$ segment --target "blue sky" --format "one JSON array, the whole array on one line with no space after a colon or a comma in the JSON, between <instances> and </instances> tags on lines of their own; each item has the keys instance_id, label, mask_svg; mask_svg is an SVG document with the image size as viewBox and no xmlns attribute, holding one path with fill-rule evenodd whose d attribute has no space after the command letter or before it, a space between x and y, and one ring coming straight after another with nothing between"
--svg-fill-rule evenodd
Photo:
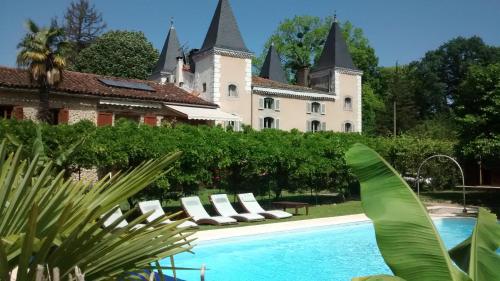
<instances>
[{"instance_id":1,"label":"blue sky","mask_svg":"<svg viewBox=\"0 0 500 281\"><path fill-rule=\"evenodd\" d=\"M262 52L263 44L283 19L299 15L329 16L337 11L340 20L350 20L354 25L363 29L380 59L380 64L384 66L393 65L397 60L403 64L420 58L429 50L434 49L452 37L479 35L489 44L500 46L500 0L379 0L344 0L340 1L326 0L232 0L231 2L247 46L258 55ZM192 48L199 48L202 43L218 0L93 0L96 7L102 12L109 29L142 30L156 48L161 49L169 24L170 17L175 17L175 23L181 42ZM40 24L48 24L53 16L61 17L71 0L2 0L0 4L0 65L15 66L16 46L24 32L24 21L30 17Z\"/></svg>"}]
</instances>

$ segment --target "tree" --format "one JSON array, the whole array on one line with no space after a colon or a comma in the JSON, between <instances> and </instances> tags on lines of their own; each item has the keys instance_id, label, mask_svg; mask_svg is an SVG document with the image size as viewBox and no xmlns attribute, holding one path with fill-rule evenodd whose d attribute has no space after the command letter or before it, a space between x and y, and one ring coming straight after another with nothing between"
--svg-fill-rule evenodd
<instances>
[{"instance_id":1,"label":"tree","mask_svg":"<svg viewBox=\"0 0 500 281\"><path fill-rule=\"evenodd\" d=\"M146 79L150 76L151 72L159 57L158 52L147 39L142 32L120 31L111 31L104 34L100 37L92 44L81 52L76 59L75 67L77 71L105 75L128 78L142 79Z\"/></svg>"},{"instance_id":2,"label":"tree","mask_svg":"<svg viewBox=\"0 0 500 281\"><path fill-rule=\"evenodd\" d=\"M363 116L363 133L370 135L376 133L378 120L385 110L385 105L383 100L380 96L376 94L374 90L369 83L365 83L367 84L363 85L362 94L363 99L362 102L363 110L362 108Z\"/></svg>"},{"instance_id":3,"label":"tree","mask_svg":"<svg viewBox=\"0 0 500 281\"><path fill-rule=\"evenodd\" d=\"M69 50L71 54L68 64L71 68L74 63L74 59L83 49L87 47L103 32L106 27L106 24L103 20L102 14L96 10L95 5L91 5L88 0L79 0L71 3L64 15L64 19L60 27L64 30L66 41L71 43Z\"/></svg>"},{"instance_id":4,"label":"tree","mask_svg":"<svg viewBox=\"0 0 500 281\"><path fill-rule=\"evenodd\" d=\"M292 19L287 19L282 22L274 33L268 40L265 45L261 56L254 61L255 67L258 71L264 60L268 49L273 43L281 56L288 74L291 78L299 69L310 67L318 60L323 50L324 44L332 25L333 17L322 18L311 16L297 16ZM345 21L341 26L354 62L357 67L365 73L363 78L365 82L372 82L377 75L378 58L376 57L374 49L369 45L369 41L364 35L362 29L354 27L349 21Z\"/></svg>"},{"instance_id":5,"label":"tree","mask_svg":"<svg viewBox=\"0 0 500 281\"><path fill-rule=\"evenodd\" d=\"M18 45L19 52L17 56L17 64L21 67L27 67L30 74L30 79L38 85L39 89L39 98L38 119L43 122L51 122L52 118L50 113L49 96L50 89L62 81L63 77L63 71L66 64L65 57L63 53L65 48L66 42L62 40L63 31L52 24L49 28L41 28L35 24L32 20L27 20L27 26L28 32Z\"/></svg>"},{"instance_id":6,"label":"tree","mask_svg":"<svg viewBox=\"0 0 500 281\"><path fill-rule=\"evenodd\" d=\"M498 151L498 140L500 136L500 63L484 66L471 66L465 79L458 89L458 95L455 104L457 119L460 129L460 139L464 148L468 153L475 157L479 156L484 159L489 158L496 158L498 153L492 151ZM492 146L485 146L488 142Z\"/></svg>"}]
</instances>

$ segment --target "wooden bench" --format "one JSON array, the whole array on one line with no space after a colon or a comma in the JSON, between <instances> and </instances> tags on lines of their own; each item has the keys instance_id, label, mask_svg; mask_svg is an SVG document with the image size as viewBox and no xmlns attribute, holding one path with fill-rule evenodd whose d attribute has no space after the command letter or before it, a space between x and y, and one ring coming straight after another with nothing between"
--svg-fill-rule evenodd
<instances>
[{"instance_id":1,"label":"wooden bench","mask_svg":"<svg viewBox=\"0 0 500 281\"><path fill-rule=\"evenodd\" d=\"M298 215L298 209L303 208L307 209L306 210L306 215L310 214L309 213L309 208L310 204L306 203L298 202L285 201L281 201L279 202L273 202L272 204L275 206L283 209L283 211L287 211L285 210L289 208L294 208L295 210L295 215Z\"/></svg>"}]
</instances>

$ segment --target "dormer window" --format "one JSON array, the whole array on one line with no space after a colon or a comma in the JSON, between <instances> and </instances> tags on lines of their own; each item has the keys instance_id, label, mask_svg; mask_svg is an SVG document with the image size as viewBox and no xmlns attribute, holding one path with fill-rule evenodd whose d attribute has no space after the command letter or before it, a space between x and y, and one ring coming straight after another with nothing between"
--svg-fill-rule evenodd
<instances>
[{"instance_id":1,"label":"dormer window","mask_svg":"<svg viewBox=\"0 0 500 281\"><path fill-rule=\"evenodd\" d=\"M233 84L232 84L228 86L228 96L231 97L237 97L238 95L237 86Z\"/></svg>"}]
</instances>

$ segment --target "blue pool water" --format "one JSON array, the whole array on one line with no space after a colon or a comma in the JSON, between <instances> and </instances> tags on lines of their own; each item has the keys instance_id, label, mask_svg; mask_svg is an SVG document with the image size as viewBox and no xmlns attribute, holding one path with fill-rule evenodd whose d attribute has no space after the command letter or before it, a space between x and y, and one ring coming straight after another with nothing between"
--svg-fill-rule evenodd
<instances>
[{"instance_id":1,"label":"blue pool water","mask_svg":"<svg viewBox=\"0 0 500 281\"><path fill-rule=\"evenodd\" d=\"M176 256L176 266L200 268L203 263L208 269L206 276L206 281L316 281L351 280L352 277L386 273L390 274L390 270L385 264L376 245L374 229L371 223L361 223L313 229L288 233L281 233L201 243L194 248L195 255L187 253ZM447 247L451 248L468 237L471 233L475 223L474 219L437 219L435 223ZM200 280L200 271L179 271L177 277L190 281Z\"/></svg>"}]
</instances>

